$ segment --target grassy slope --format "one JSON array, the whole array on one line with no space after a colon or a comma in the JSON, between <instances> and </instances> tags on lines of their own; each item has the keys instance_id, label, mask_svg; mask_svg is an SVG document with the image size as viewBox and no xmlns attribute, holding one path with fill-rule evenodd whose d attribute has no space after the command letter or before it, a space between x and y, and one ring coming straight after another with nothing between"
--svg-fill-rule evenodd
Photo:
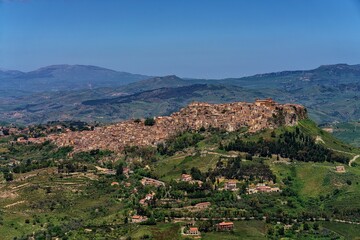
<instances>
[{"instance_id":1,"label":"grassy slope","mask_svg":"<svg viewBox=\"0 0 360 240\"><path fill-rule=\"evenodd\" d=\"M282 164L270 164L271 170L277 175L279 179L283 179L288 176L290 176L295 179L295 188L297 189L301 196L308 197L317 197L332 193L336 189L342 190L343 194L348 196L353 195L360 196L360 175L360 167L351 167L345 166L346 173L336 173L334 169L337 164L327 163L308 163L299 162L290 165ZM346 182L347 180L351 180L352 184L350 186Z\"/></svg>"},{"instance_id":2,"label":"grassy slope","mask_svg":"<svg viewBox=\"0 0 360 240\"><path fill-rule=\"evenodd\" d=\"M333 135L338 138L343 140L343 141L358 147L360 147L360 122L351 122L347 123L343 123L335 124L334 127L334 131Z\"/></svg>"},{"instance_id":3,"label":"grassy slope","mask_svg":"<svg viewBox=\"0 0 360 240\"><path fill-rule=\"evenodd\" d=\"M1 189L3 192L24 183L29 183L29 186L22 187L18 190L13 192L18 195L13 198L0 198L0 208L9 204L25 200L26 202L5 209L3 216L4 222L1 232L4 239L11 239L15 236L41 229L40 223L33 225L34 215L38 216L41 223L49 222L60 223L63 217L81 217L89 224L97 224L105 222L111 222L115 219L121 220L122 203L114 202L114 198L109 202L109 194L93 193L97 196L93 198L73 191L74 189L84 191L86 186L93 182L86 177L73 177L64 179L56 178L49 172L21 182L14 182ZM300 162L289 164L277 164L267 161L279 180L291 175L294 179L294 187L303 198L317 198L331 193L336 189L340 189L338 197L322 202L323 207L335 206L341 208L352 206L360 207L360 184L360 166L351 167L345 166L347 172L343 174L335 173L333 168L338 164L326 163L308 163ZM197 167L204 172L215 165L219 156L214 154L187 157L183 154L160 160L156 166L156 170L161 179L166 181L179 178L183 169L189 170L193 167ZM254 239L264 239L264 227L262 222L252 221L248 222L236 222L235 234L225 233L212 233L204 234L204 239L237 239L241 238ZM166 239L165 236L171 236L171 239L177 239L179 235L179 225L169 224L161 224L154 226L139 226L133 229L133 235L135 239L145 234L149 234L160 239ZM331 135L318 129L311 121L303 121L299 124L303 130L315 136L320 135L327 146L336 148L340 151L350 151L355 154L358 150L344 145L336 146L339 142ZM64 209L59 209L52 212L43 212L39 208L31 209L31 203L64 198L72 199L72 206ZM105 205L109 210L108 215L93 217L91 211ZM203 149L215 146L205 140L197 144ZM53 186L51 195L45 192L44 186ZM270 130L260 134L265 137L270 137ZM331 227L338 231L339 226L335 223ZM22 175L36 174L43 169ZM30 219L31 224L26 224L24 219ZM348 185L346 180L351 180L352 184ZM355 233L357 228L345 225L351 227ZM38 152L31 153L36 157ZM83 239L79 236L73 239ZM278 134L283 130L277 129ZM101 191L92 189L91 191Z\"/></svg>"},{"instance_id":4,"label":"grassy slope","mask_svg":"<svg viewBox=\"0 0 360 240\"><path fill-rule=\"evenodd\" d=\"M354 167L345 166L346 173L335 173L335 166L340 165L336 163L312 163L298 162L290 164L273 163L270 160L266 162L270 165L273 172L277 175L278 179L283 179L288 176L290 176L295 179L294 186L297 191L301 196L306 198L324 196L327 194L332 194L335 189L341 190L340 195L327 204L346 207L349 202L352 202L352 207L355 204L360 206L358 201L353 202L352 199L360 198L360 173L360 166ZM157 172L163 181L168 181L180 178L181 170L185 168L188 172L193 167L197 167L201 170L206 172L209 167L214 167L219 156L215 155L207 155L203 157L196 156L194 157L185 157L184 155L180 157L176 156L162 160L158 163ZM350 180L352 184L348 185L346 180Z\"/></svg>"},{"instance_id":5,"label":"grassy slope","mask_svg":"<svg viewBox=\"0 0 360 240\"><path fill-rule=\"evenodd\" d=\"M88 225L97 225L105 223L119 223L123 222L122 217L123 204L115 199L113 195L105 192L101 193L102 190L91 185L95 182L89 178L91 174L60 178L52 173L56 169L43 169L20 175L24 177L36 174L24 181L14 182L3 186L1 190L2 194L11 192L15 194L10 197L4 198L3 195L0 199L0 208L4 210L1 215L4 223L0 229L1 240L11 239L42 229L41 224L62 224L71 219L82 219ZM94 209L106 209L107 214L101 215L100 212L97 216ZM50 203L55 203L53 212L49 209ZM46 187L51 186L51 193L46 193ZM4 207L13 203L18 203L16 206ZM33 225L34 219L40 219L37 223ZM24 222L27 219L31 220L29 224Z\"/></svg>"},{"instance_id":6,"label":"grassy slope","mask_svg":"<svg viewBox=\"0 0 360 240\"><path fill-rule=\"evenodd\" d=\"M345 239L359 240L360 238L360 226L358 225L351 225L342 223L326 222L325 222L321 224L324 227L345 237Z\"/></svg>"},{"instance_id":7,"label":"grassy slope","mask_svg":"<svg viewBox=\"0 0 360 240\"><path fill-rule=\"evenodd\" d=\"M278 179L283 179L290 175L294 180L294 187L302 198L307 199L333 194L335 189L340 190L340 193L334 197L325 200L321 202L322 208L330 208L335 207L341 209L345 209L351 207L360 207L360 202L356 199L360 199L360 166L351 167L345 166L346 173L336 173L334 169L336 165L341 165L336 163L313 163L297 162L289 165L285 164L273 163L266 161L270 164L271 170L277 175ZM359 149L348 146L335 138L330 134L321 130L311 121L302 121L299 126L306 132L314 136L321 136L325 143L324 145L328 147L339 151L350 152L349 156L359 153ZM346 239L360 239L360 227L357 225L353 225L331 222L324 222L320 224L325 228L342 236ZM347 181L350 180L352 184L348 186Z\"/></svg>"},{"instance_id":8,"label":"grassy slope","mask_svg":"<svg viewBox=\"0 0 360 240\"><path fill-rule=\"evenodd\" d=\"M168 223L161 223L154 226L141 226L143 225L134 226L131 236L134 239L141 239L144 235L148 235L153 237L153 239L165 240L172 239L176 240L177 239L182 239L180 233L180 229L181 225L180 224Z\"/></svg>"},{"instance_id":9,"label":"grassy slope","mask_svg":"<svg viewBox=\"0 0 360 240\"><path fill-rule=\"evenodd\" d=\"M321 129L312 121L308 119L309 120L306 120L300 121L299 126L304 132L309 134L315 137L320 135L321 139L326 143L324 145L329 148L334 149L340 151L348 152L352 154L360 153L360 149L349 145L336 138L331 134Z\"/></svg>"},{"instance_id":10,"label":"grassy slope","mask_svg":"<svg viewBox=\"0 0 360 240\"><path fill-rule=\"evenodd\" d=\"M296 185L300 194L307 197L316 197L330 193L336 189L343 189L347 194L360 196L360 188L357 182L360 182L360 167L351 167L345 166L347 172L342 174L335 173L334 168L338 165L344 165L337 163L311 163L297 162L290 165L282 164L274 164L268 161L272 169L278 176L281 179L287 176L291 176L296 179ZM183 169L189 171L192 167L196 167L204 172L214 167L219 157L218 155L211 154L207 154L203 156L189 156L182 154L160 160L156 166L156 170L159 177L163 180L168 181L179 178ZM314 138L319 135L324 142L319 142L327 147L347 156L351 157L360 152L358 148L353 147L343 143L332 135L318 128L315 123L310 120L305 120L300 122L299 126L303 132L310 134ZM248 137L248 140L256 140L260 137L271 139L271 129L258 134ZM277 136L285 130L294 131L293 127L275 129ZM206 149L208 145L203 141L198 144L202 149ZM345 181L350 180L353 184L349 186ZM228 136L232 139L234 134Z\"/></svg>"},{"instance_id":11,"label":"grassy slope","mask_svg":"<svg viewBox=\"0 0 360 240\"><path fill-rule=\"evenodd\" d=\"M335 189L340 189L340 194L334 199L323 202L323 207L332 206L345 207L350 204L353 206L359 204L357 200L360 196L360 188L358 182L360 182L360 167L351 167L345 166L347 172L343 174L335 173L334 167L339 164L325 163L309 163L299 162L290 165L282 164L275 164L267 161L276 175L281 179L290 175L296 179L294 185L300 195L304 198L316 198L327 194L331 194ZM160 160L156 166L156 171L163 181L169 181L180 177L182 169L189 171L192 167L197 167L204 172L210 167L214 167L219 156L212 154L207 154L201 157L197 155L193 156L189 156L182 154ZM248 222L236 222L235 233L217 233L219 232L205 233L202 235L203 239L266 239L265 234L266 230L265 223L257 221L250 221ZM331 135L317 128L313 122L309 121L302 121L300 127L306 132L314 136L321 136L327 147L342 151L350 152L352 156L358 150L340 142ZM135 231L133 236L136 239L146 234L163 239L164 232L173 239L181 239L179 232L179 226L169 227L171 225L161 224L153 227L145 226L141 226ZM355 239L359 226L345 225L350 229L349 232L343 232L341 223L326 223L324 227L341 235L348 239ZM209 145L203 141L197 145L202 149L208 149ZM261 135L264 137L270 137L270 132L266 131ZM349 186L345 181L351 180L353 184ZM282 129L277 129L278 133L282 132Z\"/></svg>"},{"instance_id":12,"label":"grassy slope","mask_svg":"<svg viewBox=\"0 0 360 240\"><path fill-rule=\"evenodd\" d=\"M209 168L213 168L218 160L218 155L208 154L204 156L193 156L179 155L164 159L158 162L156 166L156 171L161 180L168 181L172 179L177 179L181 177L182 170L189 172L192 167L198 167L202 172L206 172Z\"/></svg>"},{"instance_id":13,"label":"grassy slope","mask_svg":"<svg viewBox=\"0 0 360 240\"><path fill-rule=\"evenodd\" d=\"M266 235L266 227L264 222L260 221L241 221L239 222L235 222L234 231L234 233L224 232L216 232L206 233L204 234L202 239L207 240L215 240L222 239L226 240L245 239L254 240L267 239L265 235Z\"/></svg>"}]
</instances>

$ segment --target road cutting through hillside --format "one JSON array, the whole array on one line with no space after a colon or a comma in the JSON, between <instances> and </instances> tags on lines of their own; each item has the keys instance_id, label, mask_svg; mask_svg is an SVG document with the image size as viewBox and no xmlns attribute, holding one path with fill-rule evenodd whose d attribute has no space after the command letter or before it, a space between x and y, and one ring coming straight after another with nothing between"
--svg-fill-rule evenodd
<instances>
[{"instance_id":1,"label":"road cutting through hillside","mask_svg":"<svg viewBox=\"0 0 360 240\"><path fill-rule=\"evenodd\" d=\"M356 159L360 157L360 155L357 155L353 157L349 162L349 166L351 167L351 164L356 161Z\"/></svg>"},{"instance_id":2,"label":"road cutting through hillside","mask_svg":"<svg viewBox=\"0 0 360 240\"><path fill-rule=\"evenodd\" d=\"M356 159L360 157L360 155L357 155L355 156L350 160L348 164L349 166L350 168L351 166L351 164L356 161ZM343 151L331 148L329 148L329 149L334 151L343 153L353 155L353 153ZM316 143L323 142L321 143L325 144L324 140L319 136L317 136L316 139Z\"/></svg>"}]
</instances>

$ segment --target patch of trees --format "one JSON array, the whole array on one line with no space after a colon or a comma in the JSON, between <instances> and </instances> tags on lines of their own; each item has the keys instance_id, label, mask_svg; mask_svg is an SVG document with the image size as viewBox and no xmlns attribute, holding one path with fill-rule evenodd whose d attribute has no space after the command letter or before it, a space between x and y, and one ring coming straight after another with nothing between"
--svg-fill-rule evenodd
<instances>
[{"instance_id":1,"label":"patch of trees","mask_svg":"<svg viewBox=\"0 0 360 240\"><path fill-rule=\"evenodd\" d=\"M155 119L153 118L146 118L144 123L146 127L147 126L151 126L155 125Z\"/></svg>"},{"instance_id":2,"label":"patch of trees","mask_svg":"<svg viewBox=\"0 0 360 240\"><path fill-rule=\"evenodd\" d=\"M47 140L45 143L39 144L30 143L26 145L20 144L12 144L12 145L8 147L9 151L10 152L6 153L9 157L17 159L19 159L26 155L28 158L33 158L37 160L57 159L61 159L66 158L68 153L72 151L72 147L63 147L59 148L55 145L51 143Z\"/></svg>"},{"instance_id":3,"label":"patch of trees","mask_svg":"<svg viewBox=\"0 0 360 240\"><path fill-rule=\"evenodd\" d=\"M67 158L67 154L72 151L72 147L66 147L58 148L54 145L48 142L41 144L16 145L9 147L9 152L4 155L8 158L12 158L18 160L9 167L14 173L24 173L32 171L36 169L49 168L47 167L55 166L55 162L58 160ZM26 159L20 159L26 156Z\"/></svg>"},{"instance_id":4,"label":"patch of trees","mask_svg":"<svg viewBox=\"0 0 360 240\"><path fill-rule=\"evenodd\" d=\"M3 132L4 136L8 136L9 134L9 129L2 129L2 134Z\"/></svg>"},{"instance_id":5,"label":"patch of trees","mask_svg":"<svg viewBox=\"0 0 360 240\"><path fill-rule=\"evenodd\" d=\"M46 168L53 166L54 162L50 160L44 160L40 161L28 159L25 161L21 162L21 163L14 166L13 168L13 172L16 173L24 173L32 171L32 170Z\"/></svg>"},{"instance_id":6,"label":"patch of trees","mask_svg":"<svg viewBox=\"0 0 360 240\"><path fill-rule=\"evenodd\" d=\"M124 180L125 178L124 171L123 173L124 168L124 164L125 163L121 162L116 166L116 177L120 180Z\"/></svg>"},{"instance_id":7,"label":"patch of trees","mask_svg":"<svg viewBox=\"0 0 360 240\"><path fill-rule=\"evenodd\" d=\"M322 162L326 161L331 162L335 162L348 163L349 159L346 157L326 148L319 144L317 144L313 138L301 132L299 128L296 128L296 131L292 132L288 131L282 134L276 139L265 140L261 137L257 142L251 141L245 141L239 138L236 139L224 147L225 150L230 151L232 150L237 151L246 152L252 155L258 154L262 157L271 157L273 154L277 154L284 158L288 158L291 160L295 160L309 162L309 161L316 162Z\"/></svg>"},{"instance_id":8,"label":"patch of trees","mask_svg":"<svg viewBox=\"0 0 360 240\"><path fill-rule=\"evenodd\" d=\"M260 162L241 162L240 156L235 158L231 158L226 161L224 161L221 159L217 162L216 167L210 174L211 179L215 180L215 176L223 176L229 179L236 179L240 180L244 179L248 179L252 180L256 178L259 179L264 179L276 181L276 176L273 174L268 165L266 165Z\"/></svg>"},{"instance_id":9,"label":"patch of trees","mask_svg":"<svg viewBox=\"0 0 360 240\"><path fill-rule=\"evenodd\" d=\"M32 233L30 234L24 235L21 237L14 237L14 240L18 240L39 239L53 239L57 238L61 239L66 240L70 239L68 235L69 232L73 230L78 230L76 229L84 228L83 224L83 220L79 219L74 219L72 220L67 222L61 225L55 225L52 223L48 223L46 227L47 228L41 228L45 230L40 230Z\"/></svg>"},{"instance_id":10,"label":"patch of trees","mask_svg":"<svg viewBox=\"0 0 360 240\"><path fill-rule=\"evenodd\" d=\"M206 189L210 190L210 186L208 184L204 183L200 186L198 183L192 183L180 181L179 182L173 181L169 184L172 186L172 190L175 191L180 190L188 192L186 193L191 193L200 192Z\"/></svg>"},{"instance_id":11,"label":"patch of trees","mask_svg":"<svg viewBox=\"0 0 360 240\"><path fill-rule=\"evenodd\" d=\"M202 173L198 168L194 167L192 167L190 171L190 174L194 180L206 181L204 180L206 180L206 176L203 174Z\"/></svg>"},{"instance_id":12,"label":"patch of trees","mask_svg":"<svg viewBox=\"0 0 360 240\"><path fill-rule=\"evenodd\" d=\"M157 147L157 151L162 155L167 155L171 156L175 154L175 153L191 146L194 146L199 142L204 139L204 138L205 137L198 133L185 132L169 139L164 143L160 143Z\"/></svg>"},{"instance_id":13,"label":"patch of trees","mask_svg":"<svg viewBox=\"0 0 360 240\"><path fill-rule=\"evenodd\" d=\"M58 165L58 172L61 173L65 173L82 172L87 172L88 169L86 165L81 164L77 162L67 161L63 162Z\"/></svg>"},{"instance_id":14,"label":"patch of trees","mask_svg":"<svg viewBox=\"0 0 360 240\"><path fill-rule=\"evenodd\" d=\"M13 175L10 170L9 168L5 167L6 168L1 168L0 170L3 174L4 179L7 181L12 181L13 179Z\"/></svg>"},{"instance_id":15,"label":"patch of trees","mask_svg":"<svg viewBox=\"0 0 360 240\"><path fill-rule=\"evenodd\" d=\"M126 157L126 159L131 158L129 159L140 158L145 163L152 162L156 162L157 160L157 155L156 157L157 152L156 148L150 147L129 146L128 146L126 146L123 151Z\"/></svg>"},{"instance_id":16,"label":"patch of trees","mask_svg":"<svg viewBox=\"0 0 360 240\"><path fill-rule=\"evenodd\" d=\"M104 158L105 157L111 156L112 152L108 150L103 150L96 149L86 152L80 152L73 155L73 160L77 162L84 162L95 163Z\"/></svg>"}]
</instances>

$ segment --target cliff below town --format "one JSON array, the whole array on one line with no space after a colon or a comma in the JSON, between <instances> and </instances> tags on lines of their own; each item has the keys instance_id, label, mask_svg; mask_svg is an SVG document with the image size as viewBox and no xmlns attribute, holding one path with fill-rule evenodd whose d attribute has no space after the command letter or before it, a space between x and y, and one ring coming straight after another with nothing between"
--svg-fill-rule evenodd
<instances>
[{"instance_id":1,"label":"cliff below town","mask_svg":"<svg viewBox=\"0 0 360 240\"><path fill-rule=\"evenodd\" d=\"M235 131L243 127L247 127L249 132L256 132L268 128L273 129L282 126L292 126L297 124L299 120L307 118L307 111L303 106L295 104L279 104L269 99L264 100L258 100L254 103L238 102L223 104L212 104L195 102L169 116L161 116L155 118L155 124L151 126L145 126L144 120L138 121L130 120L102 127L96 127L93 131L71 132L50 135L44 138L33 140L39 142L49 140L54 142L59 146L72 146L76 152L98 149L108 149L117 152L121 152L125 146L154 146L158 143L162 142L180 132L192 130L198 130L203 127L207 129L211 127L222 129L228 131Z\"/></svg>"}]
</instances>

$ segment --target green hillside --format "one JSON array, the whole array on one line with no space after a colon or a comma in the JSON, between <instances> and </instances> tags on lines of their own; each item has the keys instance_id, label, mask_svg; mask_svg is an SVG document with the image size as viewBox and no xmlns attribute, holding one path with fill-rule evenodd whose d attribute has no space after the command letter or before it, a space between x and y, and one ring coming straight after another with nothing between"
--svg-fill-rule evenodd
<instances>
[{"instance_id":1,"label":"green hillside","mask_svg":"<svg viewBox=\"0 0 360 240\"><path fill-rule=\"evenodd\" d=\"M333 132L334 136L338 138L343 140L343 141L351 144L355 146L360 147L360 137L359 139L360 133L360 122L350 122L346 123L339 123L331 125L329 127L333 128Z\"/></svg>"},{"instance_id":2,"label":"green hillside","mask_svg":"<svg viewBox=\"0 0 360 240\"><path fill-rule=\"evenodd\" d=\"M359 149L341 142L309 120L302 120L298 126L269 129L251 134L245 128L231 133L214 129L202 129L198 132L184 132L155 147L128 147L121 155L105 150L95 150L71 154L72 148L68 147L59 148L48 141L42 144L23 144L11 142L16 136L1 138L0 145L1 174L2 178L0 200L0 234L3 239L28 239L31 235L36 239L60 238L65 239L188 239L184 232L191 223L200 230L203 239L358 239L360 212L360 205L357 200L360 196L360 165L356 159L349 167L349 161L359 154ZM233 231L218 231L216 225L222 221L233 221ZM164 181L159 187L143 185L144 177ZM148 218L142 224L132 223L132 217L138 215ZM197 203L210 203L206 208L197 209ZM233 190L227 190L229 180L234 181ZM189 174L192 180L182 180L182 174ZM259 186L266 187L271 192L261 192ZM344 226L350 230L343 232Z\"/></svg>"}]
</instances>

